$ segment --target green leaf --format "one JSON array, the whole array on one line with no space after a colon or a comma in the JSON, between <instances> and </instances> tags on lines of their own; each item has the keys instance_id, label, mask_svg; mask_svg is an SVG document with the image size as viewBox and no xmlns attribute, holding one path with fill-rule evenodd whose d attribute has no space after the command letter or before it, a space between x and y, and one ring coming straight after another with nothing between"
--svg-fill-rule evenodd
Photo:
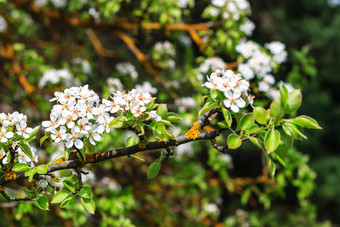
<instances>
[{"instance_id":1,"label":"green leaf","mask_svg":"<svg viewBox=\"0 0 340 227\"><path fill-rule=\"evenodd\" d=\"M72 200L73 200L73 196L69 195L68 195L64 201L60 203L60 207L63 208L67 207Z\"/></svg>"},{"instance_id":2,"label":"green leaf","mask_svg":"<svg viewBox=\"0 0 340 227\"><path fill-rule=\"evenodd\" d=\"M280 140L280 135L279 131L272 129L271 129L267 131L265 138L265 146L267 154L269 154L274 151L275 151L279 144Z\"/></svg>"},{"instance_id":3,"label":"green leaf","mask_svg":"<svg viewBox=\"0 0 340 227\"><path fill-rule=\"evenodd\" d=\"M214 90L210 90L211 97L215 102L219 96L220 92L216 89L212 89Z\"/></svg>"},{"instance_id":4,"label":"green leaf","mask_svg":"<svg viewBox=\"0 0 340 227\"><path fill-rule=\"evenodd\" d=\"M64 151L64 156L66 161L68 161L70 153L70 149L68 148L67 147Z\"/></svg>"},{"instance_id":5,"label":"green leaf","mask_svg":"<svg viewBox=\"0 0 340 227\"><path fill-rule=\"evenodd\" d=\"M33 167L28 169L25 171L25 176L28 176L29 177L28 180L30 183L33 179L33 175L34 176L36 172L36 168Z\"/></svg>"},{"instance_id":6,"label":"green leaf","mask_svg":"<svg viewBox=\"0 0 340 227\"><path fill-rule=\"evenodd\" d=\"M286 164L280 156L273 152L274 153L269 154L271 155L269 156L275 160L279 161L281 164L281 165L285 167L286 165Z\"/></svg>"},{"instance_id":7,"label":"green leaf","mask_svg":"<svg viewBox=\"0 0 340 227\"><path fill-rule=\"evenodd\" d=\"M300 89L292 91L288 95L286 108L286 112L289 113L295 112L300 106L302 101L302 95Z\"/></svg>"},{"instance_id":8,"label":"green leaf","mask_svg":"<svg viewBox=\"0 0 340 227\"><path fill-rule=\"evenodd\" d=\"M178 122L182 120L182 119L178 114L171 112L170 111L167 115L166 120L170 121L171 122Z\"/></svg>"},{"instance_id":9,"label":"green leaf","mask_svg":"<svg viewBox=\"0 0 340 227\"><path fill-rule=\"evenodd\" d=\"M249 137L249 140L258 147L262 149L262 146L258 138L254 137Z\"/></svg>"},{"instance_id":10,"label":"green leaf","mask_svg":"<svg viewBox=\"0 0 340 227\"><path fill-rule=\"evenodd\" d=\"M46 174L48 170L48 167L46 165L42 164L37 167L36 168L37 173L40 174Z\"/></svg>"},{"instance_id":11,"label":"green leaf","mask_svg":"<svg viewBox=\"0 0 340 227\"><path fill-rule=\"evenodd\" d=\"M126 147L130 147L134 145L135 145L135 141L134 136L132 136L128 138L127 139L125 143Z\"/></svg>"},{"instance_id":12,"label":"green leaf","mask_svg":"<svg viewBox=\"0 0 340 227\"><path fill-rule=\"evenodd\" d=\"M22 142L21 141L19 145L21 149L33 162L33 155L28 144L29 143Z\"/></svg>"},{"instance_id":13,"label":"green leaf","mask_svg":"<svg viewBox=\"0 0 340 227\"><path fill-rule=\"evenodd\" d=\"M71 192L74 192L75 190L75 186L73 181L69 180L65 180L62 182L65 188Z\"/></svg>"},{"instance_id":14,"label":"green leaf","mask_svg":"<svg viewBox=\"0 0 340 227\"><path fill-rule=\"evenodd\" d=\"M281 81L280 94L280 99L282 107L283 109L286 106L288 97L288 91L286 87L284 86L282 82Z\"/></svg>"},{"instance_id":15,"label":"green leaf","mask_svg":"<svg viewBox=\"0 0 340 227\"><path fill-rule=\"evenodd\" d=\"M154 132L154 136L157 138L162 139L166 141L168 141L168 135L166 130L164 124L157 122L156 121L155 130L152 132Z\"/></svg>"},{"instance_id":16,"label":"green leaf","mask_svg":"<svg viewBox=\"0 0 340 227\"><path fill-rule=\"evenodd\" d=\"M25 171L30 168L27 164L23 163L19 163L15 165L12 169L12 171L16 172L20 172Z\"/></svg>"},{"instance_id":17,"label":"green leaf","mask_svg":"<svg viewBox=\"0 0 340 227\"><path fill-rule=\"evenodd\" d=\"M291 121L300 126L305 128L316 129L322 129L319 125L316 120L310 117L305 115L301 115L293 119L291 119Z\"/></svg>"},{"instance_id":18,"label":"green leaf","mask_svg":"<svg viewBox=\"0 0 340 227\"><path fill-rule=\"evenodd\" d=\"M236 149L241 146L242 142L242 140L237 135L231 134L228 137L227 142L229 150L230 149Z\"/></svg>"},{"instance_id":19,"label":"green leaf","mask_svg":"<svg viewBox=\"0 0 340 227\"><path fill-rule=\"evenodd\" d=\"M198 115L199 117L203 115L205 113L213 109L217 108L218 104L219 103L213 102L207 102L202 108L199 112Z\"/></svg>"},{"instance_id":20,"label":"green leaf","mask_svg":"<svg viewBox=\"0 0 340 227\"><path fill-rule=\"evenodd\" d=\"M73 174L71 170L64 169L66 170L60 170L59 172L59 176L62 177L69 177L73 175Z\"/></svg>"},{"instance_id":21,"label":"green leaf","mask_svg":"<svg viewBox=\"0 0 340 227\"><path fill-rule=\"evenodd\" d=\"M251 112L250 114L248 114L242 117L240 121L240 126L241 130L245 130L244 131L249 129L254 123L254 116Z\"/></svg>"},{"instance_id":22,"label":"green leaf","mask_svg":"<svg viewBox=\"0 0 340 227\"><path fill-rule=\"evenodd\" d=\"M116 118L111 121L109 125L110 128L119 128L123 127L125 122L126 122L127 118L123 116L120 116Z\"/></svg>"},{"instance_id":23,"label":"green leaf","mask_svg":"<svg viewBox=\"0 0 340 227\"><path fill-rule=\"evenodd\" d=\"M49 210L49 204L47 198L44 196L39 197L36 201L36 205L42 210Z\"/></svg>"},{"instance_id":24,"label":"green leaf","mask_svg":"<svg viewBox=\"0 0 340 227\"><path fill-rule=\"evenodd\" d=\"M159 122L164 124L165 125L172 127L174 127L171 123L170 121L166 120L160 120Z\"/></svg>"},{"instance_id":25,"label":"green leaf","mask_svg":"<svg viewBox=\"0 0 340 227\"><path fill-rule=\"evenodd\" d=\"M279 100L275 100L271 103L270 108L270 114L273 118L275 122L276 122L281 119L281 118L284 114L282 109L281 106L281 101Z\"/></svg>"},{"instance_id":26,"label":"green leaf","mask_svg":"<svg viewBox=\"0 0 340 227\"><path fill-rule=\"evenodd\" d=\"M81 148L80 150L79 148L79 153L80 153L83 160L86 161L86 155L85 151L86 153L85 148Z\"/></svg>"},{"instance_id":27,"label":"green leaf","mask_svg":"<svg viewBox=\"0 0 340 227\"><path fill-rule=\"evenodd\" d=\"M160 166L160 162L156 162L156 161L152 163L148 166L147 171L148 180L149 179L151 179L157 176L160 170L161 164Z\"/></svg>"},{"instance_id":28,"label":"green leaf","mask_svg":"<svg viewBox=\"0 0 340 227\"><path fill-rule=\"evenodd\" d=\"M33 130L29 135L29 138L26 140L29 142L33 140L34 138L35 140L35 138L38 133L40 129L40 126L36 126Z\"/></svg>"},{"instance_id":29,"label":"green leaf","mask_svg":"<svg viewBox=\"0 0 340 227\"><path fill-rule=\"evenodd\" d=\"M307 137L302 133L298 127L298 126L293 123L289 121L286 121L282 126L282 127L284 131L287 135L291 136L296 139L302 139L300 138L307 139Z\"/></svg>"},{"instance_id":30,"label":"green leaf","mask_svg":"<svg viewBox=\"0 0 340 227\"><path fill-rule=\"evenodd\" d=\"M53 197L51 203L60 203L62 202L67 198L70 193L66 191L62 190L60 191L58 191Z\"/></svg>"},{"instance_id":31,"label":"green leaf","mask_svg":"<svg viewBox=\"0 0 340 227\"><path fill-rule=\"evenodd\" d=\"M225 121L221 122L218 122L217 125L221 128L229 128L229 127L225 122Z\"/></svg>"},{"instance_id":32,"label":"green leaf","mask_svg":"<svg viewBox=\"0 0 340 227\"><path fill-rule=\"evenodd\" d=\"M81 203L86 211L89 213L94 215L95 211L95 204L93 200L94 199L81 198Z\"/></svg>"},{"instance_id":33,"label":"green leaf","mask_svg":"<svg viewBox=\"0 0 340 227\"><path fill-rule=\"evenodd\" d=\"M48 134L46 135L40 139L40 147L42 145L44 141L50 137L50 134Z\"/></svg>"},{"instance_id":34,"label":"green leaf","mask_svg":"<svg viewBox=\"0 0 340 227\"><path fill-rule=\"evenodd\" d=\"M252 125L251 125L248 131L249 131L250 135L251 134L257 133L260 129L260 128L256 123Z\"/></svg>"},{"instance_id":35,"label":"green leaf","mask_svg":"<svg viewBox=\"0 0 340 227\"><path fill-rule=\"evenodd\" d=\"M79 195L77 196L81 196L79 197L90 199L92 196L92 192L90 187L86 186L84 186L77 194Z\"/></svg>"},{"instance_id":36,"label":"green leaf","mask_svg":"<svg viewBox=\"0 0 340 227\"><path fill-rule=\"evenodd\" d=\"M268 156L266 156L267 168L269 173L272 178L275 176L276 166L273 160Z\"/></svg>"},{"instance_id":37,"label":"green leaf","mask_svg":"<svg viewBox=\"0 0 340 227\"><path fill-rule=\"evenodd\" d=\"M229 127L231 127L232 123L232 118L231 114L229 110L223 107L222 110L223 115L226 122Z\"/></svg>"},{"instance_id":38,"label":"green leaf","mask_svg":"<svg viewBox=\"0 0 340 227\"><path fill-rule=\"evenodd\" d=\"M167 115L168 110L167 109L167 105L165 104L160 104L157 109L157 114L163 118L161 119L165 119Z\"/></svg>"},{"instance_id":39,"label":"green leaf","mask_svg":"<svg viewBox=\"0 0 340 227\"><path fill-rule=\"evenodd\" d=\"M143 158L133 155L130 156L132 157L140 161L146 162L145 161Z\"/></svg>"},{"instance_id":40,"label":"green leaf","mask_svg":"<svg viewBox=\"0 0 340 227\"><path fill-rule=\"evenodd\" d=\"M261 107L255 107L254 109L254 113L255 119L259 124L263 124L263 125L267 123L270 118L270 114L269 111L268 111Z\"/></svg>"}]
</instances>

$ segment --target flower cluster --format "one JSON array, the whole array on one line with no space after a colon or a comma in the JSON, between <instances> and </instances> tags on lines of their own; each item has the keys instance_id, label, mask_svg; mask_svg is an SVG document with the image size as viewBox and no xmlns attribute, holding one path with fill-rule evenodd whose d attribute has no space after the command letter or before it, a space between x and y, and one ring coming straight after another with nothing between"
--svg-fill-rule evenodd
<instances>
[{"instance_id":1,"label":"flower cluster","mask_svg":"<svg viewBox=\"0 0 340 227\"><path fill-rule=\"evenodd\" d=\"M132 90L128 92L124 92L118 91L114 93L113 94L112 99L113 100L103 99L103 104L106 106L105 111L107 111L111 113L116 113L120 111L127 111L131 113L134 117L139 117L147 110L147 106L153 99L150 94L149 92L142 91L134 89L132 89Z\"/></svg>"},{"instance_id":2,"label":"flower cluster","mask_svg":"<svg viewBox=\"0 0 340 227\"><path fill-rule=\"evenodd\" d=\"M136 81L138 78L138 72L136 70L135 66L128 62L121 62L123 63L118 63L116 66L117 71L122 74L125 75L129 75L133 81Z\"/></svg>"},{"instance_id":3,"label":"flower cluster","mask_svg":"<svg viewBox=\"0 0 340 227\"><path fill-rule=\"evenodd\" d=\"M45 71L42 77L39 82L38 87L42 88L45 87L48 82L54 84L58 83L62 81L66 86L70 86L73 82L73 76L71 72L67 69L51 69L46 71Z\"/></svg>"},{"instance_id":4,"label":"flower cluster","mask_svg":"<svg viewBox=\"0 0 340 227\"><path fill-rule=\"evenodd\" d=\"M101 139L101 135L104 131L109 132L110 130L109 124L114 118L107 113L107 106L100 103L100 97L93 91L88 89L88 85L81 87L72 87L63 91L65 92L55 92L56 97L49 100L58 102L53 107L50 116L50 120L41 122L44 128L45 126L45 131L51 133L52 140L56 142L61 142L65 144L67 148L75 147L81 150L84 146L84 141L88 141L94 145Z\"/></svg>"},{"instance_id":5,"label":"flower cluster","mask_svg":"<svg viewBox=\"0 0 340 227\"><path fill-rule=\"evenodd\" d=\"M91 66L88 60L81 58L75 58L74 60L73 58L73 63L80 65L82 69L83 73L88 74L90 74L92 70L91 67Z\"/></svg>"},{"instance_id":6,"label":"flower cluster","mask_svg":"<svg viewBox=\"0 0 340 227\"><path fill-rule=\"evenodd\" d=\"M194 99L195 98L189 97L182 97L177 99L176 99L174 104L177 106L179 111L182 112L186 112L184 111L189 110L193 108L197 108L197 105Z\"/></svg>"},{"instance_id":7,"label":"flower cluster","mask_svg":"<svg viewBox=\"0 0 340 227\"><path fill-rule=\"evenodd\" d=\"M30 134L33 132L33 128L27 127L27 116L19 112L15 112L11 114L0 113L0 143L2 144L2 148L0 150L0 159L3 158L2 163L7 165L8 161L6 154L10 150L7 148L12 148L18 155L18 163L24 163L33 164L32 161L37 161L38 157L36 154L36 149L32 148L27 144L29 146L33 156L33 160L30 159L21 149L18 145L20 140L26 140L30 138Z\"/></svg>"},{"instance_id":8,"label":"flower cluster","mask_svg":"<svg viewBox=\"0 0 340 227\"><path fill-rule=\"evenodd\" d=\"M175 49L173 45L168 41L164 41L166 42L157 42L152 50L152 58L157 61L158 66L165 69L172 69L174 68L176 64L173 58L175 57Z\"/></svg>"},{"instance_id":9,"label":"flower cluster","mask_svg":"<svg viewBox=\"0 0 340 227\"><path fill-rule=\"evenodd\" d=\"M226 7L227 11L223 11L223 17L226 19L232 19L235 21L239 20L240 18L240 11L245 11L249 13L250 11L250 5L248 1L246 0L212 0L212 5L216 6L217 7Z\"/></svg>"},{"instance_id":10,"label":"flower cluster","mask_svg":"<svg viewBox=\"0 0 340 227\"><path fill-rule=\"evenodd\" d=\"M284 62L287 56L287 52L284 50L285 46L279 42L273 42L264 46L274 55L272 56L265 52L261 51L261 47L256 43L252 41L248 41L246 42L242 42L236 46L236 51L242 55L247 61L243 63L238 66L238 71L247 79L254 79L255 75L259 78L263 78L265 75L269 74L276 65Z\"/></svg>"},{"instance_id":11,"label":"flower cluster","mask_svg":"<svg viewBox=\"0 0 340 227\"><path fill-rule=\"evenodd\" d=\"M242 42L236 46L236 51L242 55L246 59L245 63L239 64L237 70L243 75L245 79L249 80L255 78L260 79L259 86L259 91L266 92L268 96L274 99L278 97L279 92L274 86L276 82L274 77L270 73L272 72L273 68L285 61L287 56L287 52L285 50L285 45L277 41L264 45L269 51L270 53L261 50L262 48L256 43L252 41L248 41L246 42Z\"/></svg>"},{"instance_id":12,"label":"flower cluster","mask_svg":"<svg viewBox=\"0 0 340 227\"><path fill-rule=\"evenodd\" d=\"M109 77L109 79L108 77L106 81L107 83L109 92L112 93L117 92L115 91L120 91L124 89L124 86L119 78L117 78Z\"/></svg>"},{"instance_id":13,"label":"flower cluster","mask_svg":"<svg viewBox=\"0 0 340 227\"><path fill-rule=\"evenodd\" d=\"M27 139L29 138L29 134L32 133L33 129L29 127L27 127L27 116L23 114L16 112L15 112L11 114L0 113L0 129L1 127L0 136L0 142L2 143L6 143L12 138L16 135L15 134L23 138L23 139Z\"/></svg>"},{"instance_id":14,"label":"flower cluster","mask_svg":"<svg viewBox=\"0 0 340 227\"><path fill-rule=\"evenodd\" d=\"M209 57L211 58L207 58L199 67L199 70L200 72L197 77L199 81L203 81L204 79L203 73L204 74L208 74L206 73L211 72L221 68L225 68L225 63L221 58L215 57ZM213 71L210 71L211 70Z\"/></svg>"},{"instance_id":15,"label":"flower cluster","mask_svg":"<svg viewBox=\"0 0 340 227\"><path fill-rule=\"evenodd\" d=\"M249 86L249 82L244 79L242 79L241 74L236 74L230 70L216 70L215 72L211 73L210 77L207 77L208 82L206 82L202 85L212 90L218 90L224 93L225 98L223 102L226 107L231 109L233 112L238 113L240 108L246 107L246 98L251 105L253 102L253 96L248 95Z\"/></svg>"}]
</instances>

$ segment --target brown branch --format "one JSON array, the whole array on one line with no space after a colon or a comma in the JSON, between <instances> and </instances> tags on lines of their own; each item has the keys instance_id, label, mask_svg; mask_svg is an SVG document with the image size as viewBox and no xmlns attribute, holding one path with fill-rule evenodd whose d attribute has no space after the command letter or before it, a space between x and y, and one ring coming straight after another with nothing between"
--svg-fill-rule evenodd
<instances>
[{"instance_id":1,"label":"brown branch","mask_svg":"<svg viewBox=\"0 0 340 227\"><path fill-rule=\"evenodd\" d=\"M213 131L211 132L201 133L194 139L188 139L186 135L179 136L175 140L165 141L160 141L141 143L130 147L117 149L113 149L105 152L101 152L93 154L86 154L86 161L81 160L76 156L66 162L62 159L53 164L48 165L48 171L45 175L58 170L67 169L76 169L85 165L85 164L96 163L111 159L130 155L144 151L157 150L162 149L166 149L170 147L173 147L196 140L210 140L215 138L220 135L221 131ZM199 118L197 122L202 126L209 124L209 118L217 113L218 109L217 108L209 111ZM9 182L21 179L27 178L24 172L15 173L15 177L10 179L6 179L4 175L0 179L0 185L4 185ZM39 179L41 178L39 174L35 174L35 179Z\"/></svg>"},{"instance_id":2,"label":"brown branch","mask_svg":"<svg viewBox=\"0 0 340 227\"><path fill-rule=\"evenodd\" d=\"M99 55L107 57L115 57L116 55L116 53L114 51L103 48L103 47L99 39L93 30L94 29L89 28L87 30L86 28L86 33L89 39L94 47L95 50Z\"/></svg>"},{"instance_id":3,"label":"brown branch","mask_svg":"<svg viewBox=\"0 0 340 227\"><path fill-rule=\"evenodd\" d=\"M150 74L154 76L156 82L166 89L168 91L170 91L170 87L169 84L165 83L161 76L160 75L152 66L145 55L143 54L135 44L134 40L127 35L121 32L117 32L118 37L123 41L134 54L139 61L143 64L145 68ZM176 93L172 92L169 94L171 95L173 99L178 99L178 95Z\"/></svg>"}]
</instances>

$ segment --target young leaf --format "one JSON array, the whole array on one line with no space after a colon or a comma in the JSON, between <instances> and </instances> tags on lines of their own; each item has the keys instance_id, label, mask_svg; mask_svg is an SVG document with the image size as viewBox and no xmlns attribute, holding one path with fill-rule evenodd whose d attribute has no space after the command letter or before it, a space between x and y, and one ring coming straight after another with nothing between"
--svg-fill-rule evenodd
<instances>
[{"instance_id":1,"label":"young leaf","mask_svg":"<svg viewBox=\"0 0 340 227\"><path fill-rule=\"evenodd\" d=\"M251 112L250 114L248 114L242 117L240 121L240 126L241 130L245 130L244 131L249 129L254 123L254 116Z\"/></svg>"},{"instance_id":2,"label":"young leaf","mask_svg":"<svg viewBox=\"0 0 340 227\"><path fill-rule=\"evenodd\" d=\"M305 115L301 115L293 119L291 119L291 121L300 126L305 128L316 129L322 129L319 125L316 120L310 117Z\"/></svg>"},{"instance_id":3,"label":"young leaf","mask_svg":"<svg viewBox=\"0 0 340 227\"><path fill-rule=\"evenodd\" d=\"M300 106L302 101L302 95L300 89L296 90L295 90L288 94L286 109L286 112L289 113L295 112Z\"/></svg>"},{"instance_id":4,"label":"young leaf","mask_svg":"<svg viewBox=\"0 0 340 227\"><path fill-rule=\"evenodd\" d=\"M165 119L167 115L168 110L167 109L167 105L165 104L160 104L157 109L157 114L163 118L161 119Z\"/></svg>"},{"instance_id":5,"label":"young leaf","mask_svg":"<svg viewBox=\"0 0 340 227\"><path fill-rule=\"evenodd\" d=\"M93 200L94 199L81 198L81 203L86 211L89 213L94 215L95 211L95 204Z\"/></svg>"},{"instance_id":6,"label":"young leaf","mask_svg":"<svg viewBox=\"0 0 340 227\"><path fill-rule=\"evenodd\" d=\"M265 138L265 146L267 154L269 154L274 151L275 151L279 144L280 140L280 135L279 131L272 129L271 129L267 131Z\"/></svg>"},{"instance_id":7,"label":"young leaf","mask_svg":"<svg viewBox=\"0 0 340 227\"><path fill-rule=\"evenodd\" d=\"M48 167L46 165L42 164L37 167L36 168L37 173L40 174L46 174L48 169Z\"/></svg>"},{"instance_id":8,"label":"young leaf","mask_svg":"<svg viewBox=\"0 0 340 227\"><path fill-rule=\"evenodd\" d=\"M25 176L26 176L30 177L28 179L30 183L33 179L33 175L34 176L36 172L36 168L33 167L28 169L25 171Z\"/></svg>"},{"instance_id":9,"label":"young leaf","mask_svg":"<svg viewBox=\"0 0 340 227\"><path fill-rule=\"evenodd\" d=\"M126 147L130 147L134 145L135 145L135 141L134 136L132 136L128 138L127 139L125 143Z\"/></svg>"},{"instance_id":10,"label":"young leaf","mask_svg":"<svg viewBox=\"0 0 340 227\"><path fill-rule=\"evenodd\" d=\"M230 111L223 107L222 110L223 115L226 122L229 127L231 127L232 121L232 117Z\"/></svg>"},{"instance_id":11,"label":"young leaf","mask_svg":"<svg viewBox=\"0 0 340 227\"><path fill-rule=\"evenodd\" d=\"M50 134L48 134L46 135L40 139L40 147L42 145L44 141L50 137Z\"/></svg>"},{"instance_id":12,"label":"young leaf","mask_svg":"<svg viewBox=\"0 0 340 227\"><path fill-rule=\"evenodd\" d=\"M87 198L88 199L92 197L92 192L90 187L86 186L85 186L77 193L78 195L79 196L83 198Z\"/></svg>"},{"instance_id":13,"label":"young leaf","mask_svg":"<svg viewBox=\"0 0 340 227\"><path fill-rule=\"evenodd\" d=\"M69 159L70 151L70 149L69 148L65 148L64 152L64 156L66 161Z\"/></svg>"},{"instance_id":14,"label":"young leaf","mask_svg":"<svg viewBox=\"0 0 340 227\"><path fill-rule=\"evenodd\" d=\"M268 111L261 107L255 107L254 109L254 113L255 119L259 124L263 124L263 125L267 123L270 117L269 111Z\"/></svg>"},{"instance_id":15,"label":"young leaf","mask_svg":"<svg viewBox=\"0 0 340 227\"><path fill-rule=\"evenodd\" d=\"M171 122L177 122L182 120L182 119L178 114L171 112L170 111L167 115L166 120L170 121Z\"/></svg>"},{"instance_id":16,"label":"young leaf","mask_svg":"<svg viewBox=\"0 0 340 227\"><path fill-rule=\"evenodd\" d=\"M157 121L156 126L156 127L154 131L153 132L155 137L161 139L166 140L164 141L168 141L168 135L164 125L165 124L159 123Z\"/></svg>"},{"instance_id":17,"label":"young leaf","mask_svg":"<svg viewBox=\"0 0 340 227\"><path fill-rule=\"evenodd\" d=\"M218 105L218 103L214 102L207 102L202 108L199 112L198 115L199 117L202 116L202 115L210 110L215 109Z\"/></svg>"},{"instance_id":18,"label":"young leaf","mask_svg":"<svg viewBox=\"0 0 340 227\"><path fill-rule=\"evenodd\" d=\"M70 193L66 191L62 190L60 191L58 191L53 197L51 203L60 203L64 201L68 196Z\"/></svg>"},{"instance_id":19,"label":"young leaf","mask_svg":"<svg viewBox=\"0 0 340 227\"><path fill-rule=\"evenodd\" d=\"M260 148L262 149L262 146L258 138L254 137L249 137L249 140L254 144Z\"/></svg>"},{"instance_id":20,"label":"young leaf","mask_svg":"<svg viewBox=\"0 0 340 227\"><path fill-rule=\"evenodd\" d=\"M72 200L73 200L73 196L69 195L68 195L66 199L62 202L60 203L60 207L63 208L67 207Z\"/></svg>"},{"instance_id":21,"label":"young leaf","mask_svg":"<svg viewBox=\"0 0 340 227\"><path fill-rule=\"evenodd\" d=\"M29 135L29 138L26 140L29 142L33 140L33 138L34 140L39 131L40 127L41 126L36 126L33 130Z\"/></svg>"},{"instance_id":22,"label":"young leaf","mask_svg":"<svg viewBox=\"0 0 340 227\"><path fill-rule=\"evenodd\" d=\"M122 116L120 116L114 119L110 122L109 127L114 128L119 128L123 127L126 120L127 120L126 117Z\"/></svg>"},{"instance_id":23,"label":"young leaf","mask_svg":"<svg viewBox=\"0 0 340 227\"><path fill-rule=\"evenodd\" d=\"M62 182L66 189L70 191L70 192L74 192L75 190L75 186L73 181L69 180L65 180Z\"/></svg>"},{"instance_id":24,"label":"young leaf","mask_svg":"<svg viewBox=\"0 0 340 227\"><path fill-rule=\"evenodd\" d=\"M256 123L252 125L251 125L248 131L249 131L250 135L251 134L257 133L260 129L260 128Z\"/></svg>"},{"instance_id":25,"label":"young leaf","mask_svg":"<svg viewBox=\"0 0 340 227\"><path fill-rule=\"evenodd\" d=\"M150 164L147 169L147 173L148 179L151 179L157 176L159 172L160 168L160 166L161 166L159 162L154 162Z\"/></svg>"},{"instance_id":26,"label":"young leaf","mask_svg":"<svg viewBox=\"0 0 340 227\"><path fill-rule=\"evenodd\" d=\"M230 149L236 149L241 146L242 142L242 141L237 135L231 134L228 137L227 142L229 150Z\"/></svg>"},{"instance_id":27,"label":"young leaf","mask_svg":"<svg viewBox=\"0 0 340 227\"><path fill-rule=\"evenodd\" d=\"M281 106L281 101L279 100L275 100L271 103L270 108L270 114L273 118L275 121L276 122L281 119L281 118L284 114L282 109Z\"/></svg>"},{"instance_id":28,"label":"young leaf","mask_svg":"<svg viewBox=\"0 0 340 227\"><path fill-rule=\"evenodd\" d=\"M15 165L12 169L12 171L16 172L20 172L25 171L30 168L27 164L23 163L19 163Z\"/></svg>"},{"instance_id":29,"label":"young leaf","mask_svg":"<svg viewBox=\"0 0 340 227\"><path fill-rule=\"evenodd\" d=\"M282 107L283 109L286 106L288 97L288 91L286 87L284 86L282 82L281 81L280 94L280 99Z\"/></svg>"},{"instance_id":30,"label":"young leaf","mask_svg":"<svg viewBox=\"0 0 340 227\"><path fill-rule=\"evenodd\" d=\"M32 160L33 160L33 155L28 144L28 143L21 142L19 145L22 151Z\"/></svg>"},{"instance_id":31,"label":"young leaf","mask_svg":"<svg viewBox=\"0 0 340 227\"><path fill-rule=\"evenodd\" d=\"M269 173L272 178L275 176L276 166L273 160L268 156L266 157L267 167Z\"/></svg>"},{"instance_id":32,"label":"young leaf","mask_svg":"<svg viewBox=\"0 0 340 227\"><path fill-rule=\"evenodd\" d=\"M46 196L42 196L40 197L36 200L36 204L40 209L45 210L49 210L49 204L47 199Z\"/></svg>"},{"instance_id":33,"label":"young leaf","mask_svg":"<svg viewBox=\"0 0 340 227\"><path fill-rule=\"evenodd\" d=\"M229 127L225 122L225 121L221 122L218 122L217 125L221 128L229 128Z\"/></svg>"},{"instance_id":34,"label":"young leaf","mask_svg":"<svg viewBox=\"0 0 340 227\"><path fill-rule=\"evenodd\" d=\"M304 138L302 139L307 139L307 137L302 133L298 127L298 126L293 123L289 121L286 121L282 126L283 129L286 134L293 137L295 139L299 139Z\"/></svg>"}]
</instances>

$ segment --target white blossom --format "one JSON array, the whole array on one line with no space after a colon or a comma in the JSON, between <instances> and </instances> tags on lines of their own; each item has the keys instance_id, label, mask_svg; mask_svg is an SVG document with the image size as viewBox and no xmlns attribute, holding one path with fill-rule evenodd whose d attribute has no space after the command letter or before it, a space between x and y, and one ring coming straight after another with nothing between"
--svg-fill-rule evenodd
<instances>
[{"instance_id":1,"label":"white blossom","mask_svg":"<svg viewBox=\"0 0 340 227\"><path fill-rule=\"evenodd\" d=\"M162 119L161 116L159 116L155 110L151 111L150 112L150 117L156 121L157 122L161 120Z\"/></svg>"},{"instance_id":2,"label":"white blossom","mask_svg":"<svg viewBox=\"0 0 340 227\"><path fill-rule=\"evenodd\" d=\"M136 81L138 78L138 72L136 70L135 66L128 62L121 62L123 63L118 63L116 66L117 71L120 73L125 75L129 75L133 81Z\"/></svg>"},{"instance_id":3,"label":"white blossom","mask_svg":"<svg viewBox=\"0 0 340 227\"><path fill-rule=\"evenodd\" d=\"M0 15L0 32L2 32L7 29L7 23L5 19Z\"/></svg>"},{"instance_id":4,"label":"white blossom","mask_svg":"<svg viewBox=\"0 0 340 227\"><path fill-rule=\"evenodd\" d=\"M46 188L48 185L48 184L47 180L43 179L42 179L38 181L39 186L42 188Z\"/></svg>"}]
</instances>

